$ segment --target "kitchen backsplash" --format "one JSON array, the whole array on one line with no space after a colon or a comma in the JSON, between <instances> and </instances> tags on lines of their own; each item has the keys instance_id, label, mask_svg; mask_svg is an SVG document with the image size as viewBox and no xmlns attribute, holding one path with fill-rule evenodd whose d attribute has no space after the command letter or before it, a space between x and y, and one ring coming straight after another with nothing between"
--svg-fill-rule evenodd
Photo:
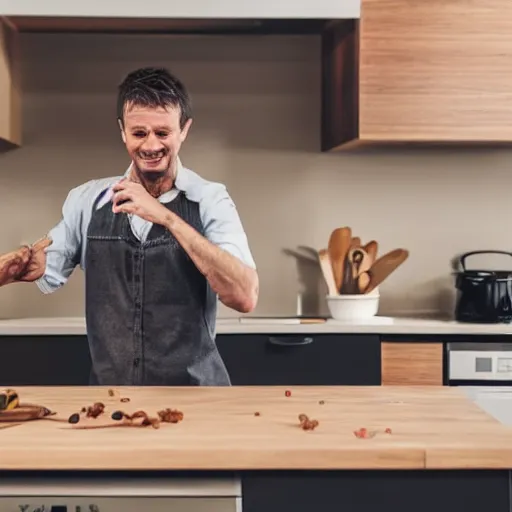
<instances>
[{"instance_id":1,"label":"kitchen backsplash","mask_svg":"<svg viewBox=\"0 0 512 512\"><path fill-rule=\"evenodd\" d=\"M381 314L451 312L454 292L450 261L455 254L474 249L510 249L509 220L512 216L510 159L512 151L475 149L394 149L369 152L326 154L319 153L320 121L320 40L316 37L164 37L40 35L22 35L24 147L0 155L0 214L3 221L0 251L6 251L44 235L60 218L62 204L70 188L94 178L123 173L128 163L115 120L116 86L125 73L141 65L167 65L186 82L194 98L195 121L182 153L183 163L208 179L224 182L239 208L259 270L261 285L260 299L255 315L288 315L296 313L297 293L304 293L303 313L326 313L323 297L326 291L317 265L308 261L301 247L325 248L331 229L348 224L363 241L378 239L383 252L400 246L410 250L410 259L381 288ZM33 284L17 284L0 289L0 317L81 316L84 311L83 275L78 268L66 286L51 296L42 296ZM236 312L220 307L219 316L239 316Z\"/></svg>"}]
</instances>

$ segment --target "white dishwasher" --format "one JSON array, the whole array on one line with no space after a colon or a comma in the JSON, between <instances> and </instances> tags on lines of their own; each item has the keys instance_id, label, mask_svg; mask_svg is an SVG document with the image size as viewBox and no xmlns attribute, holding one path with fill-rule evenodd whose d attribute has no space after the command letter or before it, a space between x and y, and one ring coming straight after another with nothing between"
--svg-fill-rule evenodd
<instances>
[{"instance_id":1,"label":"white dishwasher","mask_svg":"<svg viewBox=\"0 0 512 512\"><path fill-rule=\"evenodd\" d=\"M152 476L131 478L128 472L125 477L44 477L1 477L0 482L0 512L142 512L146 511L151 512L242 512L241 490L241 483L236 477L220 478L168 477Z\"/></svg>"},{"instance_id":2,"label":"white dishwasher","mask_svg":"<svg viewBox=\"0 0 512 512\"><path fill-rule=\"evenodd\" d=\"M448 385L461 388L474 403L504 425L512 426L512 342L503 342L485 341L483 342L451 342L447 344L447 359L448 365L447 377Z\"/></svg>"}]
</instances>

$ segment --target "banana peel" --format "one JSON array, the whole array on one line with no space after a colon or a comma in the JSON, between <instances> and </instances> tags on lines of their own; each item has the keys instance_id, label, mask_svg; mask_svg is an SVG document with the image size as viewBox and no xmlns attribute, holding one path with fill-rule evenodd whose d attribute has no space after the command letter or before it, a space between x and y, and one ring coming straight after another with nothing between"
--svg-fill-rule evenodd
<instances>
[{"instance_id":1,"label":"banana peel","mask_svg":"<svg viewBox=\"0 0 512 512\"><path fill-rule=\"evenodd\" d=\"M9 410L14 409L19 406L19 396L17 392L13 389L9 388L4 390L0 392L0 411Z\"/></svg>"},{"instance_id":2,"label":"banana peel","mask_svg":"<svg viewBox=\"0 0 512 512\"><path fill-rule=\"evenodd\" d=\"M9 410L0 411L0 423L5 422L22 422L40 419L55 415L55 413L43 406L28 404L20 404L19 406L13 409Z\"/></svg>"},{"instance_id":3,"label":"banana peel","mask_svg":"<svg viewBox=\"0 0 512 512\"><path fill-rule=\"evenodd\" d=\"M32 404L24 404L20 402L18 393L13 389L9 388L0 392L0 423L5 422L11 423L16 421L16 423L40 419L46 418L55 414L47 408L43 406Z\"/></svg>"}]
</instances>

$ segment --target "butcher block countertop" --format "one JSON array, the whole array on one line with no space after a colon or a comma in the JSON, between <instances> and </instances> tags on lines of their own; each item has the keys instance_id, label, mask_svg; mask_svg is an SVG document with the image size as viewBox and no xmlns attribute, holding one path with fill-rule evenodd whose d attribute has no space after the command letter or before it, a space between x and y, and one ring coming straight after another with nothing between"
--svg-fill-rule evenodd
<instances>
[{"instance_id":1,"label":"butcher block countertop","mask_svg":"<svg viewBox=\"0 0 512 512\"><path fill-rule=\"evenodd\" d=\"M0 470L82 470L202 470L325 469L512 468L512 429L503 425L483 411L456 388L438 387L295 387L288 390L281 387L255 387L115 388L111 397L106 387L17 387L21 402L43 405L57 413L54 417L65 421L38 420L7 427L7 423L0 423L2 446L0 453ZM130 426L83 429L84 425L99 426L119 424L109 417L113 411L121 409L130 414L140 409L153 416L163 408L179 409L184 415L179 423L162 423L159 428ZM103 402L105 413L97 419L84 418L74 425L67 423L68 416L96 402ZM303 430L299 424L299 414L305 414L319 423L315 430ZM353 434L361 428L377 432L374 437L364 438ZM130 402L121 402L121 397L130 397Z\"/></svg>"}]
</instances>

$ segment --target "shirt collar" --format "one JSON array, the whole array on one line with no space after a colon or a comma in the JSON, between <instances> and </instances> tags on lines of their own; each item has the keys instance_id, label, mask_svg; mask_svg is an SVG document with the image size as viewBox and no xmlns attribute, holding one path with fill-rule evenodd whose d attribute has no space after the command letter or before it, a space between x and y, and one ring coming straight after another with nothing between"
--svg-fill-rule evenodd
<instances>
[{"instance_id":1,"label":"shirt collar","mask_svg":"<svg viewBox=\"0 0 512 512\"><path fill-rule=\"evenodd\" d=\"M178 155L177 162L177 166L176 177L174 182L173 189L176 189L180 191L185 191L186 187L187 177L187 170L182 164L180 157ZM129 176L133 163L131 162L124 174L125 179ZM165 197L173 190L164 193L161 197Z\"/></svg>"}]
</instances>

